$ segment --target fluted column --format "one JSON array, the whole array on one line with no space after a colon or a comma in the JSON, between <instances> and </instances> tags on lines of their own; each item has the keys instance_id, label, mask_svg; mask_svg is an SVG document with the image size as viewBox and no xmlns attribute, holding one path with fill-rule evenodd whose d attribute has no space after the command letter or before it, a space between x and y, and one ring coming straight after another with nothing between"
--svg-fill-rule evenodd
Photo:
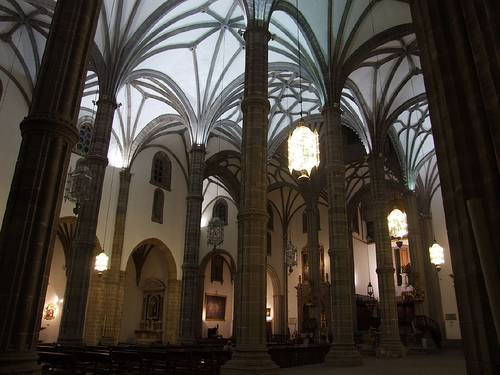
<instances>
[{"instance_id":1,"label":"fluted column","mask_svg":"<svg viewBox=\"0 0 500 375\"><path fill-rule=\"evenodd\" d=\"M313 317L316 321L316 326L313 339L315 343L319 343L320 339L321 308L320 310L321 300L321 284L319 246L319 228L318 217L319 213L317 203L317 196L310 192L305 198L306 202L307 230L307 236L309 276L309 280L310 296L312 297L313 311Z\"/></svg>"},{"instance_id":2,"label":"fluted column","mask_svg":"<svg viewBox=\"0 0 500 375\"><path fill-rule=\"evenodd\" d=\"M78 138L75 122L81 98L84 80L87 69L87 56L94 34L101 0L59 0L56 6L29 113L21 124L22 140L11 189L6 208L0 238L0 374L29 374L40 373L35 354L54 241L61 203L65 179L71 151Z\"/></svg>"},{"instance_id":3,"label":"fluted column","mask_svg":"<svg viewBox=\"0 0 500 375\"><path fill-rule=\"evenodd\" d=\"M392 258L392 250L387 220L386 186L384 164L384 157L380 155L372 155L368 161L370 173L370 183L372 203L374 215L377 270L379 288L381 325L380 326L380 342L377 352L377 356L382 357L400 357L405 355L405 349L400 340L394 276L395 271Z\"/></svg>"},{"instance_id":4,"label":"fluted column","mask_svg":"<svg viewBox=\"0 0 500 375\"><path fill-rule=\"evenodd\" d=\"M90 182L89 198L80 205L75 235L72 245L72 260L66 287L64 309L61 320L58 342L65 344L76 345L83 345L83 335L91 268L92 268L96 245L96 232L104 179L108 161L107 156L114 114L117 105L114 99L102 95L97 103L98 107L94 127L91 148L84 161L85 165L89 168L89 173L92 178Z\"/></svg>"},{"instance_id":5,"label":"fluted column","mask_svg":"<svg viewBox=\"0 0 500 375\"><path fill-rule=\"evenodd\" d=\"M331 327L333 338L331 348L325 359L326 365L359 365L362 361L354 343L354 323L353 306L354 300L353 287L354 283L353 264L353 254L349 246L350 234L348 230L345 190L345 167L343 149L343 141L341 125L341 112L339 103L326 104L323 114L325 118L326 128L326 171L328 198L329 250L331 277L331 292L332 306Z\"/></svg>"},{"instance_id":6,"label":"fluted column","mask_svg":"<svg viewBox=\"0 0 500 375\"><path fill-rule=\"evenodd\" d=\"M205 147L200 145L194 145L191 151L190 172L187 201L184 251L181 299L180 342L186 344L193 344L201 335L201 319L200 308L201 304L199 268L200 234L200 228L203 197L203 178L205 163Z\"/></svg>"},{"instance_id":7,"label":"fluted column","mask_svg":"<svg viewBox=\"0 0 500 375\"><path fill-rule=\"evenodd\" d=\"M266 238L268 217L266 208L267 194L266 168L267 162L267 130L269 106L268 97L268 78L267 73L269 32L265 26L253 24L248 27L244 35L246 43L245 82L244 98L241 106L243 115L241 198L238 218L239 240L237 267L237 277L235 297L235 326L236 347L231 360L222 367L221 374L276 374L280 371L267 354L265 325L266 291Z\"/></svg>"},{"instance_id":8,"label":"fluted column","mask_svg":"<svg viewBox=\"0 0 500 375\"><path fill-rule=\"evenodd\" d=\"M425 250L422 246L422 236L419 219L419 215L417 205L416 192L408 191L405 195L405 201L408 229L408 236L411 265L411 270L413 278L413 286L421 290L424 295L424 301L415 303L415 314L429 316L429 305L427 281L427 276L425 271L424 264L426 257Z\"/></svg>"},{"instance_id":9,"label":"fluted column","mask_svg":"<svg viewBox=\"0 0 500 375\"><path fill-rule=\"evenodd\" d=\"M105 319L104 332L101 344L116 344L118 340L123 308L124 286L124 276L121 270L121 266L124 238L126 219L131 178L132 176L128 168L120 171L119 190L116 210L112 250L109 269L105 276L106 278Z\"/></svg>"},{"instance_id":10,"label":"fluted column","mask_svg":"<svg viewBox=\"0 0 500 375\"><path fill-rule=\"evenodd\" d=\"M440 178L459 314L468 374L498 374L498 355L500 339L500 294L498 288L500 277L496 240L500 221L500 175L499 171L500 149L499 123L500 119L500 26L499 22L500 4L497 0L453 1L412 0L410 3L425 81Z\"/></svg>"}]
</instances>

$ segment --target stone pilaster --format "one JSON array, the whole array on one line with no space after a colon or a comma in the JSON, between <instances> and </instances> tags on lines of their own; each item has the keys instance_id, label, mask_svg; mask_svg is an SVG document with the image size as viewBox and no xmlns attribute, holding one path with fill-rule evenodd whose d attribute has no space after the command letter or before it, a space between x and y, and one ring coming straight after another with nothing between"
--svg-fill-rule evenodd
<instances>
[{"instance_id":1,"label":"stone pilaster","mask_svg":"<svg viewBox=\"0 0 500 375\"><path fill-rule=\"evenodd\" d=\"M101 341L102 344L116 344L119 337L123 307L123 298L124 294L122 289L124 288L121 266L124 238L126 219L131 178L132 176L129 169L120 170L119 190L116 210L112 250L109 269L106 273L106 289L105 324Z\"/></svg>"},{"instance_id":2,"label":"stone pilaster","mask_svg":"<svg viewBox=\"0 0 500 375\"><path fill-rule=\"evenodd\" d=\"M0 374L36 374L41 372L35 353L52 255L53 246L63 193L65 179L71 151L78 138L77 132L74 125L81 98L87 65L87 55L92 41L101 4L100 0L62 0L57 2L28 116L21 123L22 141L0 235Z\"/></svg>"},{"instance_id":3,"label":"stone pilaster","mask_svg":"<svg viewBox=\"0 0 500 375\"><path fill-rule=\"evenodd\" d=\"M408 236L411 265L411 270L413 278L414 287L419 288L423 293L425 299L421 302L415 302L415 314L429 316L429 306L427 280L427 276L425 271L424 264L426 257L425 251L429 251L422 247L422 237L419 219L419 214L417 206L416 192L408 191L405 195L405 201L408 229Z\"/></svg>"},{"instance_id":4,"label":"stone pilaster","mask_svg":"<svg viewBox=\"0 0 500 375\"><path fill-rule=\"evenodd\" d=\"M429 316L439 324L443 339L446 336L440 286L439 281L439 275L435 266L430 262L429 247L432 246L434 238L432 223L432 216L429 214L421 214L419 217L419 223L421 231L422 248L424 253L424 271L426 275L429 312Z\"/></svg>"},{"instance_id":5,"label":"stone pilaster","mask_svg":"<svg viewBox=\"0 0 500 375\"><path fill-rule=\"evenodd\" d=\"M384 158L382 155L372 155L368 161L370 173L370 183L372 203L374 218L377 268L379 291L381 324L380 327L380 343L377 349L377 356L387 358L405 356L405 350L400 339L394 277L395 271L392 258L392 249L387 220L386 183L385 179Z\"/></svg>"},{"instance_id":6,"label":"stone pilaster","mask_svg":"<svg viewBox=\"0 0 500 375\"><path fill-rule=\"evenodd\" d=\"M309 284L313 307L313 317L316 321L316 328L314 331L313 341L318 344L320 340L321 308L321 284L320 265L319 242L319 225L318 220L319 212L317 202L317 196L310 191L305 198L306 202L307 230L307 236L309 276Z\"/></svg>"},{"instance_id":7,"label":"stone pilaster","mask_svg":"<svg viewBox=\"0 0 500 375\"><path fill-rule=\"evenodd\" d=\"M267 130L269 106L268 97L268 43L270 36L266 26L250 24L244 34L246 43L245 84L244 98L241 106L243 115L241 199L238 220L239 238L235 301L235 326L236 347L231 360L222 367L221 374L279 374L279 369L271 360L267 352L265 327L266 289L266 238L268 217L266 208L267 198Z\"/></svg>"},{"instance_id":8,"label":"stone pilaster","mask_svg":"<svg viewBox=\"0 0 500 375\"><path fill-rule=\"evenodd\" d=\"M200 145L194 145L191 151L190 172L190 177L188 189L186 215L185 238L183 266L180 325L180 342L184 344L193 344L201 335L201 320L200 307L202 303L200 296L199 258L200 244L200 228L203 197L203 185L205 161L205 147Z\"/></svg>"},{"instance_id":9,"label":"stone pilaster","mask_svg":"<svg viewBox=\"0 0 500 375\"><path fill-rule=\"evenodd\" d=\"M77 222L75 235L72 246L72 260L66 287L64 309L62 316L58 342L65 344L76 345L83 345L83 335L90 276L96 249L96 230L106 167L108 163L107 156L114 114L116 107L115 101L104 95L99 98L92 140L91 149L84 162L89 169L89 173L92 177L88 193L90 199L83 202L80 206Z\"/></svg>"},{"instance_id":10,"label":"stone pilaster","mask_svg":"<svg viewBox=\"0 0 500 375\"><path fill-rule=\"evenodd\" d=\"M178 323L180 318L181 294L181 287L182 283L181 280L169 279L167 285L166 296L167 300L166 313L166 321L164 327L164 344L176 344L179 337L179 327Z\"/></svg>"},{"instance_id":11,"label":"stone pilaster","mask_svg":"<svg viewBox=\"0 0 500 375\"><path fill-rule=\"evenodd\" d=\"M339 104L330 104L325 106L324 112L326 131L326 161L325 165L328 195L329 251L331 278L332 315L330 324L333 337L331 348L324 360L327 365L336 365L340 366L357 365L363 363L354 343L354 323L353 306L354 300L353 287L354 283L353 264L353 254L349 246L350 234L348 230L345 190L345 167L343 151L343 141L341 125L341 112Z\"/></svg>"},{"instance_id":12,"label":"stone pilaster","mask_svg":"<svg viewBox=\"0 0 500 375\"><path fill-rule=\"evenodd\" d=\"M287 333L283 330L284 326L282 321L283 317L284 301L284 295L278 294L273 295L273 334L283 335Z\"/></svg>"}]
</instances>

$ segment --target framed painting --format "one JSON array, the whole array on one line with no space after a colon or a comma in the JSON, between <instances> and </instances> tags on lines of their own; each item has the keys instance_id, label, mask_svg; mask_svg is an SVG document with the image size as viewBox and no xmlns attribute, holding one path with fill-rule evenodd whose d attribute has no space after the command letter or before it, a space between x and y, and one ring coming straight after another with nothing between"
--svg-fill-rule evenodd
<instances>
[{"instance_id":1,"label":"framed painting","mask_svg":"<svg viewBox=\"0 0 500 375\"><path fill-rule=\"evenodd\" d=\"M205 296L205 307L206 315L205 320L210 321L225 321L226 300L226 296L207 294Z\"/></svg>"}]
</instances>

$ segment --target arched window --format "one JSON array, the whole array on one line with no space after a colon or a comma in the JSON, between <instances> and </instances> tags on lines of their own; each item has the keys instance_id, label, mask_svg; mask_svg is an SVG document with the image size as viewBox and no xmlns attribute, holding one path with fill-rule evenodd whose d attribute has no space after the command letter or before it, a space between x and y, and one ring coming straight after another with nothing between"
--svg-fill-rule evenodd
<instances>
[{"instance_id":1,"label":"arched window","mask_svg":"<svg viewBox=\"0 0 500 375\"><path fill-rule=\"evenodd\" d=\"M150 183L159 187L169 190L171 189L171 162L166 153L160 151L155 154L153 160L152 164L151 177Z\"/></svg>"},{"instance_id":2,"label":"arched window","mask_svg":"<svg viewBox=\"0 0 500 375\"><path fill-rule=\"evenodd\" d=\"M218 217L226 226L228 223L228 207L227 203L224 199L220 198L222 199L218 199L214 205L213 210L212 217Z\"/></svg>"},{"instance_id":3,"label":"arched window","mask_svg":"<svg viewBox=\"0 0 500 375\"><path fill-rule=\"evenodd\" d=\"M91 143L92 139L93 129L92 122L83 120L78 126L79 134L79 138L78 142L75 147L75 152L82 156L86 156L90 150Z\"/></svg>"},{"instance_id":4,"label":"arched window","mask_svg":"<svg viewBox=\"0 0 500 375\"><path fill-rule=\"evenodd\" d=\"M219 255L220 254L216 254L212 256L211 263L211 282L217 281L218 282L223 283L223 272L224 260L223 256Z\"/></svg>"},{"instance_id":5,"label":"arched window","mask_svg":"<svg viewBox=\"0 0 500 375\"><path fill-rule=\"evenodd\" d=\"M269 231L273 231L274 229L274 213L271 204L268 203L267 205L268 223L267 228Z\"/></svg>"},{"instance_id":6,"label":"arched window","mask_svg":"<svg viewBox=\"0 0 500 375\"><path fill-rule=\"evenodd\" d=\"M152 210L152 216L151 220L154 222L162 224L163 222L163 218L164 196L164 191L158 188L154 191L153 207Z\"/></svg>"}]
</instances>

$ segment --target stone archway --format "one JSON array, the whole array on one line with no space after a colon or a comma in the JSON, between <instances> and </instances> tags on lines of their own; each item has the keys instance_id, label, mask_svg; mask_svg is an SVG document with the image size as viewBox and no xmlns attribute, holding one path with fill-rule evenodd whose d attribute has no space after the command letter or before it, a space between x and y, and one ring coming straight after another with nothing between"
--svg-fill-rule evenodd
<instances>
[{"instance_id":1,"label":"stone archway","mask_svg":"<svg viewBox=\"0 0 500 375\"><path fill-rule=\"evenodd\" d=\"M208 329L219 328L217 334L226 337L231 337L233 333L234 307L234 280L236 272L236 265L233 256L227 251L223 249L213 249L203 257L199 267L200 287L200 298L199 315L201 324L199 333L200 337L208 337ZM225 319L221 320L207 318L205 307L207 297L217 300L224 301ZM223 278L220 280L212 274L212 262L218 259L221 261L220 266L220 276Z\"/></svg>"},{"instance_id":2,"label":"stone archway","mask_svg":"<svg viewBox=\"0 0 500 375\"><path fill-rule=\"evenodd\" d=\"M284 305L284 295L278 275L275 269L269 264L267 264L266 268L267 280L271 280L271 286L267 285L267 293L266 304L267 308L271 308L270 317L266 316L266 320L270 320L272 324L272 333L275 335L286 335L287 332L286 327L286 323L284 320L284 312L286 307Z\"/></svg>"},{"instance_id":3,"label":"stone archway","mask_svg":"<svg viewBox=\"0 0 500 375\"><path fill-rule=\"evenodd\" d=\"M180 316L180 296L181 282L177 278L177 267L171 251L160 239L150 238L142 241L135 246L128 259L125 274L123 303L121 307L121 318L120 341L131 342L137 342L137 337L141 342L147 339L149 329L151 338L158 336L163 343L176 343L178 335L178 324ZM163 312L159 323L155 324L154 328L145 326L143 316L143 298L148 288L150 280L158 280L165 285L164 292Z\"/></svg>"}]
</instances>

